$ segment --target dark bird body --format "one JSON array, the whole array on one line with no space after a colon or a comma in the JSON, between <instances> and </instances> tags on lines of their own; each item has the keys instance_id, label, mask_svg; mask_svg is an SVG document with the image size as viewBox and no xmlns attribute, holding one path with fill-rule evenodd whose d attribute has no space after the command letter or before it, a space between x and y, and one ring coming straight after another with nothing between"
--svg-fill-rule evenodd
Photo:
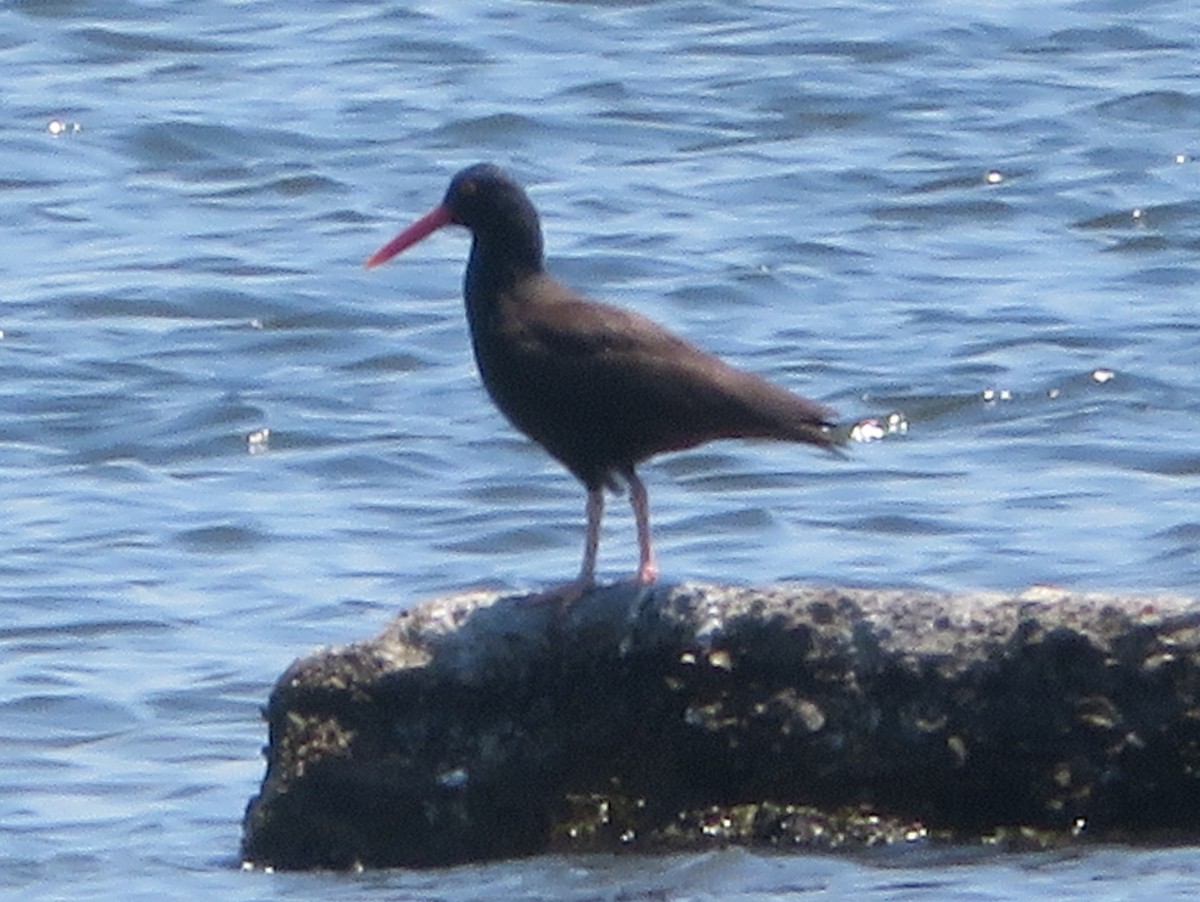
<instances>
[{"instance_id":1,"label":"dark bird body","mask_svg":"<svg viewBox=\"0 0 1200 902\"><path fill-rule=\"evenodd\" d=\"M833 447L831 410L729 365L636 313L585 299L548 275L544 269L541 231L537 213L523 190L497 167L481 163L456 174L441 204L371 256L367 266L380 264L445 224L464 224L474 235L463 288L477 366L489 395L507 418L572 472L588 489L588 536L580 577L554 594L571 600L593 584L604 488L618 488L618 477L629 484L638 530L641 560L636 579L650 583L658 574L650 539L646 493L634 467L652 456L724 438L769 438Z\"/></svg>"}]
</instances>

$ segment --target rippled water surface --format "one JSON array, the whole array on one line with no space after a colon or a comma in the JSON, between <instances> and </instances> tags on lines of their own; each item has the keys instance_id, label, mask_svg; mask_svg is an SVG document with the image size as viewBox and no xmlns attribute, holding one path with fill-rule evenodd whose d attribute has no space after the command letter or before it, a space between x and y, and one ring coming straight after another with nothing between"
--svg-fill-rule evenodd
<instances>
[{"instance_id":1,"label":"rippled water surface","mask_svg":"<svg viewBox=\"0 0 1200 902\"><path fill-rule=\"evenodd\" d=\"M1194 593L1200 571L1200 328L1196 290L1200 257L1200 15L1186 2L769 4L681 0L465 3L11 0L0 5L0 287L0 892L42 899L276 898L467 899L1102 898L1194 896L1200 886L1195 850L1096 850L1073 856L939 856L920 849L843 859L726 852L666 859L540 859L425 874L271 875L237 870L240 811L262 776L259 709L275 676L299 653L374 633L393 612L422 598L470 586L533 589L574 573L580 552L583 491L503 422L482 393L470 358L459 295L466 236L447 229L377 272L360 266L368 252L439 199L452 172L481 158L503 163L525 183L543 213L552 270L587 293L636 308L739 364L838 408L847 421L900 414L908 432L854 448L846 461L792 446L724 442L646 465L664 578L761 583L790 579L962 590L1052 583L1087 589ZM601 553L605 579L629 572L635 557L630 516L614 503Z\"/></svg>"}]
</instances>

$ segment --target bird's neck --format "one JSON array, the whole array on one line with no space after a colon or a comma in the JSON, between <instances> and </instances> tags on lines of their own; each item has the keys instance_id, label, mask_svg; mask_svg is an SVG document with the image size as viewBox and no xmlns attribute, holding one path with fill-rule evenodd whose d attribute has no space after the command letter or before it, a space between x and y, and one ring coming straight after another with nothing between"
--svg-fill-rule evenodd
<instances>
[{"instance_id":1,"label":"bird's neck","mask_svg":"<svg viewBox=\"0 0 1200 902\"><path fill-rule=\"evenodd\" d=\"M521 235L507 235L501 240L495 240L484 234L476 234L473 238L465 279L464 290L468 315L473 327L486 327L488 321L501 313L501 299L515 295L514 288L521 282L543 272L542 244L540 230Z\"/></svg>"}]
</instances>

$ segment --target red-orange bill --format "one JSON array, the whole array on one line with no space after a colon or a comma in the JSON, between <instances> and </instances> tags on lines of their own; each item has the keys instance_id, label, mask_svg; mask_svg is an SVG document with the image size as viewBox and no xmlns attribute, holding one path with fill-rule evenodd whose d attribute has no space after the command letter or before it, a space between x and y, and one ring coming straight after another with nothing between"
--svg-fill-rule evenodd
<instances>
[{"instance_id":1,"label":"red-orange bill","mask_svg":"<svg viewBox=\"0 0 1200 902\"><path fill-rule=\"evenodd\" d=\"M412 245L420 241L434 231L450 223L452 215L450 209L443 204L436 207L406 228L369 257L364 266L370 268L382 264Z\"/></svg>"}]
</instances>

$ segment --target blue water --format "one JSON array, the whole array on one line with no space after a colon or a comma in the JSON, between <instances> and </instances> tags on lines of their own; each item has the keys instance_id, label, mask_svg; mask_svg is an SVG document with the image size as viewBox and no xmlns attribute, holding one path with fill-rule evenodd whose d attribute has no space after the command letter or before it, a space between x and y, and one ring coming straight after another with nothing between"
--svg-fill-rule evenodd
<instances>
[{"instance_id":1,"label":"blue water","mask_svg":"<svg viewBox=\"0 0 1200 902\"><path fill-rule=\"evenodd\" d=\"M1200 576L1200 84L1200 16L1183 0L968 4L857 2L826 7L691 0L466 3L11 0L0 5L0 578L0 895L24 899L760 899L802 896L957 899L1191 897L1200 889L1200 851L1095 849L1069 855L940 854L917 848L851 858L726 852L671 858L546 858L430 873L283 875L241 872L236 858L242 808L262 778L260 706L281 669L316 646L362 638L416 600L469 587L535 589L574 574L581 549L582 489L500 420L473 373L458 292L467 239L449 229L369 274L360 263L399 227L438 201L452 172L483 158L511 168L543 211L552 270L582 291L638 309L741 365L838 408L848 422L895 413L908 431L854 447L847 462L795 447L725 442L645 466L664 577L764 584L786 579L959 590L1053 583L1079 589L1194 593ZM600 563L605 579L628 574L635 562L631 517L612 503Z\"/></svg>"}]
</instances>

